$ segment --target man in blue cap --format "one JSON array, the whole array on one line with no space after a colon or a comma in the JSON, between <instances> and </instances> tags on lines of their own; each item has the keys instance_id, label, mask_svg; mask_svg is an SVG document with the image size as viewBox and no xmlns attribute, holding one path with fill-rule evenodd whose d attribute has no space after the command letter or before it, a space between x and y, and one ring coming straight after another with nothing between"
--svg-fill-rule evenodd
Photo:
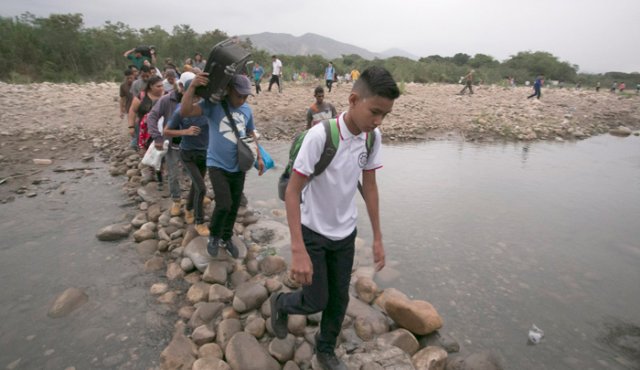
<instances>
[{"instance_id":1,"label":"man in blue cap","mask_svg":"<svg viewBox=\"0 0 640 370\"><path fill-rule=\"evenodd\" d=\"M249 95L253 95L251 83L247 77L242 75L234 75L227 88L227 93L220 102L213 102L208 99L203 99L196 104L195 91L198 86L206 86L209 82L208 73L203 72L198 74L189 87L182 98L181 112L182 117L206 116L209 121L209 138L206 163L215 198L215 207L212 214L209 229L210 233L207 251L212 256L216 256L220 246L224 247L233 258L238 258L239 252L232 242L233 228L242 195L246 173L240 170L238 164L237 137L233 129L232 124L236 126L240 138L252 136L256 148L259 176L263 173L264 165L257 146L257 140L252 110L246 102Z\"/></svg>"}]
</instances>

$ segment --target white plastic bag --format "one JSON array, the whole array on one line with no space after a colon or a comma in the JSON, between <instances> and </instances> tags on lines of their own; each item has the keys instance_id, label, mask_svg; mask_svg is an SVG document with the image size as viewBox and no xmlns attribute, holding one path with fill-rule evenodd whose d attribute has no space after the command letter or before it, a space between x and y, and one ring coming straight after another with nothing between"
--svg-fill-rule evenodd
<instances>
[{"instance_id":1,"label":"white plastic bag","mask_svg":"<svg viewBox=\"0 0 640 370\"><path fill-rule=\"evenodd\" d=\"M534 324L533 324L530 330L529 329L528 337L529 341L533 344L537 344L541 341L544 336L544 332Z\"/></svg>"},{"instance_id":2,"label":"white plastic bag","mask_svg":"<svg viewBox=\"0 0 640 370\"><path fill-rule=\"evenodd\" d=\"M163 158L167 151L166 149L161 151L155 148L155 144L151 143L144 156L141 162L143 164L152 167L154 167L156 171L160 171L162 162L162 158Z\"/></svg>"}]
</instances>

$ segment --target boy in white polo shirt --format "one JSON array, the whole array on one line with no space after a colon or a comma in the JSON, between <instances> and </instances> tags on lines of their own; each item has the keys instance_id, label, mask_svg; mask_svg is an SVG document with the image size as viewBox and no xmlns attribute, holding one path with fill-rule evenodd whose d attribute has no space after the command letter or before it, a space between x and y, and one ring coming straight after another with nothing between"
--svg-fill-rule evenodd
<instances>
[{"instance_id":1,"label":"boy in white polo shirt","mask_svg":"<svg viewBox=\"0 0 640 370\"><path fill-rule=\"evenodd\" d=\"M271 298L271 324L278 338L287 337L287 314L310 314L323 311L320 330L316 336L316 355L319 363L326 369L346 369L345 365L336 357L334 351L349 299L348 291L354 255L354 243L356 235L357 211L355 199L358 180L362 174L363 195L373 230L373 253L377 271L384 267L385 257L380 226L376 177L376 170L381 167L381 134L377 128L392 109L394 101L401 94L389 71L379 67L371 67L363 72L349 95L349 110L337 118L340 140L337 152L326 170L310 181L309 178L324 149L326 135L323 125L315 125L306 135L296 158L285 196L287 216L291 237L292 262L291 271L294 279L303 285L302 291L274 294ZM372 151L367 156L366 139L375 129L376 135Z\"/></svg>"}]
</instances>

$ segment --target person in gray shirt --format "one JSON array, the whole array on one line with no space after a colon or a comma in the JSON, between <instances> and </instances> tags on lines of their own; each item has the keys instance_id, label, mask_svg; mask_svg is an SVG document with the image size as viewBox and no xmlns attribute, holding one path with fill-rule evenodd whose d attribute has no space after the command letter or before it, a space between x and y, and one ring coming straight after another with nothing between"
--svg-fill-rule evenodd
<instances>
[{"instance_id":1,"label":"person in gray shirt","mask_svg":"<svg viewBox=\"0 0 640 370\"><path fill-rule=\"evenodd\" d=\"M306 126L308 130L310 128L317 123L327 119L334 118L338 115L335 107L330 103L324 101L324 91L323 87L319 86L314 89L314 95L316 102L310 106L311 107L307 110L306 119Z\"/></svg>"}]
</instances>

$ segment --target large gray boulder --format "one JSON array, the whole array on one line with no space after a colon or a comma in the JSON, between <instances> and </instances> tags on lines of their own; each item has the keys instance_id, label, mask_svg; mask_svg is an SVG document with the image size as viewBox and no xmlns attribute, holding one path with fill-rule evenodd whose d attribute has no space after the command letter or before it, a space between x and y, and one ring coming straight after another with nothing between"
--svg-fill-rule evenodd
<instances>
[{"instance_id":1,"label":"large gray boulder","mask_svg":"<svg viewBox=\"0 0 640 370\"><path fill-rule=\"evenodd\" d=\"M246 282L237 287L233 302L233 307L237 312L242 313L259 308L268 297L268 292L263 284L254 282Z\"/></svg>"},{"instance_id":2,"label":"large gray boulder","mask_svg":"<svg viewBox=\"0 0 640 370\"><path fill-rule=\"evenodd\" d=\"M208 241L207 237L200 236L195 238L185 247L184 252L184 256L189 258L193 261L194 265L200 272L204 272L209 264L212 260L212 258L207 252L206 248Z\"/></svg>"},{"instance_id":3,"label":"large gray boulder","mask_svg":"<svg viewBox=\"0 0 640 370\"><path fill-rule=\"evenodd\" d=\"M398 329L391 332L380 335L377 339L378 344L386 346L394 346L399 348L411 356L417 352L419 348L419 343L415 336L412 333L405 329Z\"/></svg>"},{"instance_id":4,"label":"large gray boulder","mask_svg":"<svg viewBox=\"0 0 640 370\"><path fill-rule=\"evenodd\" d=\"M230 319L225 319L219 323L217 327L216 338L216 343L224 350L226 349L227 345L232 337L237 333L242 331L242 324L239 319L232 318L228 318Z\"/></svg>"},{"instance_id":5,"label":"large gray boulder","mask_svg":"<svg viewBox=\"0 0 640 370\"><path fill-rule=\"evenodd\" d=\"M447 362L446 367L447 370L503 370L502 360L495 354L491 352L482 352L469 355L463 359L459 357L454 359L450 358Z\"/></svg>"},{"instance_id":6,"label":"large gray boulder","mask_svg":"<svg viewBox=\"0 0 640 370\"><path fill-rule=\"evenodd\" d=\"M359 321L361 326L370 326L373 334L382 334L388 332L389 328L388 322L384 314L380 311L356 298L351 296L347 308L347 315Z\"/></svg>"},{"instance_id":7,"label":"large gray boulder","mask_svg":"<svg viewBox=\"0 0 640 370\"><path fill-rule=\"evenodd\" d=\"M76 288L68 288L56 298L50 307L47 315L52 318L58 318L66 316L81 306L88 301L88 296L82 289Z\"/></svg>"},{"instance_id":8,"label":"large gray boulder","mask_svg":"<svg viewBox=\"0 0 640 370\"><path fill-rule=\"evenodd\" d=\"M195 362L198 351L197 350L197 346L185 336L184 331L185 328L183 323L179 322L176 327L173 337L169 345L161 352L161 369L191 369L194 362Z\"/></svg>"},{"instance_id":9,"label":"large gray boulder","mask_svg":"<svg viewBox=\"0 0 640 370\"><path fill-rule=\"evenodd\" d=\"M365 342L361 348L362 352L351 354L353 355L344 355L342 359L349 369L361 369L366 368L375 369L378 364L382 369L405 370L415 370L409 355L400 349L394 346L387 346L378 344L371 342Z\"/></svg>"},{"instance_id":10,"label":"large gray boulder","mask_svg":"<svg viewBox=\"0 0 640 370\"><path fill-rule=\"evenodd\" d=\"M295 347L295 337L289 333L284 339L279 339L277 338L273 339L269 345L269 353L280 362L283 363L293 359L294 355Z\"/></svg>"},{"instance_id":11,"label":"large gray boulder","mask_svg":"<svg viewBox=\"0 0 640 370\"><path fill-rule=\"evenodd\" d=\"M430 370L444 370L447 363L448 353L442 348L433 346L429 346L422 349L416 353L412 357L412 361L416 369L423 370L421 369Z\"/></svg>"},{"instance_id":12,"label":"large gray boulder","mask_svg":"<svg viewBox=\"0 0 640 370\"><path fill-rule=\"evenodd\" d=\"M201 302L195 305L196 309L192 315L189 322L189 328L195 328L208 323L215 319L222 311L224 307L224 303L214 302Z\"/></svg>"},{"instance_id":13,"label":"large gray boulder","mask_svg":"<svg viewBox=\"0 0 640 370\"><path fill-rule=\"evenodd\" d=\"M230 340L226 348L225 356L229 365L234 370L280 370L281 368L277 360L272 357L262 345L258 342L256 338L249 334L244 332L238 332Z\"/></svg>"},{"instance_id":14,"label":"large gray boulder","mask_svg":"<svg viewBox=\"0 0 640 370\"><path fill-rule=\"evenodd\" d=\"M99 230L96 234L97 239L103 241L113 241L122 239L127 238L132 228L130 224L114 224L105 227Z\"/></svg>"}]
</instances>

